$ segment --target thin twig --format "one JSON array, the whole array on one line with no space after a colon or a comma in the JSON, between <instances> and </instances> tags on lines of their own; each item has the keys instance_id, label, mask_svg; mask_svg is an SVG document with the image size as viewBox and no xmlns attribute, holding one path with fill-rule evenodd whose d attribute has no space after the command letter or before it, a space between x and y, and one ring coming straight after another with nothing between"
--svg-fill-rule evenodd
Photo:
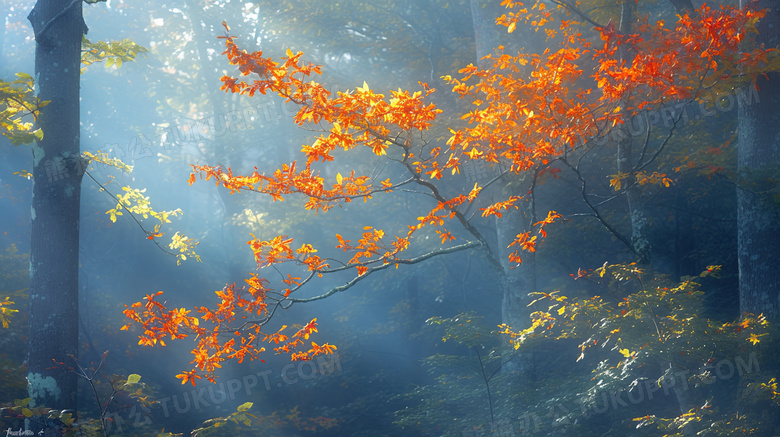
<instances>
[{"instance_id":1,"label":"thin twig","mask_svg":"<svg viewBox=\"0 0 780 437\"><path fill-rule=\"evenodd\" d=\"M481 356L477 347L473 347L477 355L479 360L481 373L486 387L489 407L490 411L491 423L495 423L493 409L492 404L492 400L489 382L489 378L486 374L485 369Z\"/></svg>"}]
</instances>

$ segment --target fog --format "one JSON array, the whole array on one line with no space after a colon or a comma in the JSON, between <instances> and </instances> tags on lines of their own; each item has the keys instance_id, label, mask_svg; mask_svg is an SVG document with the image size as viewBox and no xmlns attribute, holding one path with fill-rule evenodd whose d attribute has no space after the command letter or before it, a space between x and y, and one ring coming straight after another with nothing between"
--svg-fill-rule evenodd
<instances>
[{"instance_id":1,"label":"fog","mask_svg":"<svg viewBox=\"0 0 780 437\"><path fill-rule=\"evenodd\" d=\"M632 346L609 347L578 361L582 342L596 337L596 312L590 331L535 341L517 354L499 325L509 323L516 332L531 326L528 293L560 291L584 302L602 297L615 306L653 281L683 281L714 265L722 265L722 280L702 276L701 317L730 321L738 316L735 198L730 176L675 173L670 169L699 159L695 149L722 144L735 135L736 111L720 99L715 107L693 105L683 124L669 124L677 115L665 105L631 120L631 134L661 155L650 167L675 175L673 187L642 187L654 260L632 279L603 280L607 267L637 260L618 237L631 236L634 217L610 181L617 174L614 147L571 155L576 168L556 159L498 178L510 168L506 159L492 165L460 155L464 166L432 181L447 200L469 192L475 184L492 186L474 202L461 205L466 221L448 220L446 228L456 239L447 243L433 225L418 231L403 259L411 259L470 241L474 247L420 261L389 265L358 278L354 269L314 277L291 296L303 300L332 292L328 298L278 307L263 332L269 335L288 324L290 335L316 317L319 331L306 341L337 346L335 353L295 362L269 344L258 359L222 361L214 384L204 379L185 385L176 375L193 368L193 336L153 347L140 347L138 323L123 331L125 308L155 292L169 309L217 307L216 292L233 283L242 288L253 273L268 280L269 289L284 290L286 277L306 277L306 267L290 263L259 269L248 241L293 238L292 248L311 243L333 268L347 264L352 255L340 249L337 235L356 243L367 229L383 230L387 238L402 237L440 202L425 190L412 184L339 204L326 212L307 210L301 194L285 194L283 201L249 190L233 193L197 172L194 183L188 183L194 165L220 166L236 175L271 174L285 164L306 162L301 150L331 126L294 123L299 106L273 94L239 95L220 90L222 77L241 74L224 56L225 21L241 50L262 52L278 61L288 50L304 52L303 61L322 65L322 76L312 78L334 94L366 85L388 97L393 89L421 90L420 81L438 90L426 99L443 111L427 133L411 132L408 141L449 150L446 140L466 123L461 116L472 109L443 78L477 61L484 42L505 45L505 51L541 51L558 43L528 29L509 34L503 26L480 34L479 17L503 9L476 1L185 1L112 1L82 5L90 42L131 40L149 51L118 67L97 63L83 67L80 92L81 152L104 152L132 167L131 173L93 161L82 181L79 269L79 364L99 371L99 402L107 402L111 382L140 374L144 392L121 391L104 412L110 435L161 435L210 428L196 435L280 435L289 436L492 435L554 435L560 417L584 435L610 435L636 415L673 416L731 389L725 377L708 393L692 392L689 399L665 386L654 399L604 407L617 416L605 426L600 409L576 405L589 392L589 374ZM0 168L1 249L29 254L31 181L13 173L32 169L30 146L12 146L3 140ZM26 17L35 1L1 1L6 26L0 45L0 78L9 82L16 72L34 73L35 40ZM355 150L334 150L334 161L312 165L328 185L352 173L396 182L409 177L399 153L379 157L363 146ZM160 238L148 237L158 221L125 212L112 221L109 213L125 187L143 190L155 211L182 210L159 228ZM532 253L521 252L525 262L510 269L506 257L517 234L537 227L550 210L562 213ZM23 307L3 343L5 366L23 377L23 347ZM86 378L80 381L78 426L102 415ZM671 372L653 367L594 390L619 390ZM167 244L177 231L198 242L194 255L180 262ZM673 2L642 2L637 14L674 21ZM2 405L27 397L24 381L0 378ZM487 217L479 210L515 194L524 198L521 209L508 208L502 217ZM6 251L3 293L16 292L11 260L23 262ZM220 431L208 419L240 416L249 401L251 419L227 420ZM588 13L598 23L617 18L617 12L605 7ZM735 154L700 164L730 168ZM23 418L2 417L4 427L23 427ZM732 350L712 355L739 364ZM550 311L561 303L550 300L533 310ZM758 370L745 351L743 370ZM613 145L609 131L597 139ZM667 149L664 137L675 132Z\"/></svg>"}]
</instances>

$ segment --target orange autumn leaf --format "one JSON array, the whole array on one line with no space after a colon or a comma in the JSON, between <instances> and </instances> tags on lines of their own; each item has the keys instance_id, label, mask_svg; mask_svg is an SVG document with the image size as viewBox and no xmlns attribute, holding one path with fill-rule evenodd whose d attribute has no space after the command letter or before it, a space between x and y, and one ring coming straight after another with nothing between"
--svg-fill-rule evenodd
<instances>
[{"instance_id":1,"label":"orange autumn leaf","mask_svg":"<svg viewBox=\"0 0 780 437\"><path fill-rule=\"evenodd\" d=\"M192 385L195 386L195 380L197 379L201 379L201 376L195 374L195 371L186 371L178 375L176 375L176 377L182 380L182 385L188 383L186 382L191 382Z\"/></svg>"}]
</instances>

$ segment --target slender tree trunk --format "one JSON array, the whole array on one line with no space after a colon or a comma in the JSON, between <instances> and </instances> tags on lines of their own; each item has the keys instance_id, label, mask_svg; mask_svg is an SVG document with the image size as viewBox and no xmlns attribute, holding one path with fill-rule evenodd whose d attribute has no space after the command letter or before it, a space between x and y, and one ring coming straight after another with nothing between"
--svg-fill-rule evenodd
<instances>
[{"instance_id":1,"label":"slender tree trunk","mask_svg":"<svg viewBox=\"0 0 780 437\"><path fill-rule=\"evenodd\" d=\"M514 246L507 249L508 242L513 241L516 235L526 231L527 216L519 210L508 210L496 222L499 256L501 260L504 272L500 280L500 284L502 295L501 311L502 315L502 322L517 330L524 329L530 325L530 317L531 309L527 306L531 301L529 293L537 290L535 254L528 252L520 254L523 260L521 264L513 268L508 259L509 254L514 250ZM530 378L534 371L532 355L527 353L516 357L504 367L508 371L520 372Z\"/></svg>"},{"instance_id":2,"label":"slender tree trunk","mask_svg":"<svg viewBox=\"0 0 780 437\"><path fill-rule=\"evenodd\" d=\"M78 354L78 301L79 213L81 182L84 166L80 156L79 115L79 88L81 37L86 31L82 16L82 2L78 0L39 0L28 16L36 36L35 75L38 98L50 102L41 112L37 122L44 132L44 139L33 144L33 180L31 218L30 301L27 367L28 391L35 404L53 408L76 410L77 375L68 369L75 364L70 356Z\"/></svg>"},{"instance_id":3,"label":"slender tree trunk","mask_svg":"<svg viewBox=\"0 0 780 437\"><path fill-rule=\"evenodd\" d=\"M641 193L638 186L633 186L635 175L633 157L634 139L628 127L633 123L629 118L625 123L620 126L618 132L616 165L618 172L628 175L627 179L626 200L631 228L631 250L636 254L641 264L649 263L651 246L648 238L649 230L649 224L641 198ZM621 34L628 35L634 32L635 10L635 0L622 0L619 30ZM623 45L620 49L620 61L630 63L632 55L627 46ZM628 102L623 106L628 108Z\"/></svg>"},{"instance_id":4,"label":"slender tree trunk","mask_svg":"<svg viewBox=\"0 0 780 437\"><path fill-rule=\"evenodd\" d=\"M780 72L772 72L758 77L758 100L739 99L738 114L738 172L740 176L737 193L740 311L758 314L762 313L771 319L780 319L780 269L776 266L780 256L780 204L765 191L780 172ZM774 0L759 0L757 5L749 6L767 10L767 16L758 22L757 28L759 32L756 43L775 48L780 42L780 5ZM741 4L753 3L742 0Z\"/></svg>"},{"instance_id":5,"label":"slender tree trunk","mask_svg":"<svg viewBox=\"0 0 780 437\"><path fill-rule=\"evenodd\" d=\"M501 261L503 271L499 282L501 295L501 306L502 322L515 330L523 329L530 325L530 312L527 306L530 301L528 294L536 289L535 255L531 253L522 254L523 263L513 269L507 257L515 249L506 247L519 234L528 230L530 223L527 211L511 209L502 214L502 218L496 219L497 253ZM498 1L472 0L470 4L474 25L477 62L482 69L488 67L483 58L500 45L500 29L494 22L504 9ZM506 372L519 372L523 375L518 381L521 389L530 383L533 372L532 366L533 360L532 353L517 355L502 368ZM496 199L500 196L504 198L513 193L502 193L493 188L492 195ZM506 354L515 354L514 350L508 348Z\"/></svg>"},{"instance_id":6,"label":"slender tree trunk","mask_svg":"<svg viewBox=\"0 0 780 437\"><path fill-rule=\"evenodd\" d=\"M499 30L495 22L499 11L504 8L499 8L499 2L480 0L471 0L470 4L473 21L474 29L477 64L482 67L483 57L491 53L499 44Z\"/></svg>"}]
</instances>

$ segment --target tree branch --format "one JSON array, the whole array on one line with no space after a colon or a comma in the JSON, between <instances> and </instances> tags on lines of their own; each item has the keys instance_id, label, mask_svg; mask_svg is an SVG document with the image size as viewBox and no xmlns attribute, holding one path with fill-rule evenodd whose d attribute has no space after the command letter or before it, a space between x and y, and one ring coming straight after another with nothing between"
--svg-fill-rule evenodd
<instances>
[{"instance_id":1,"label":"tree branch","mask_svg":"<svg viewBox=\"0 0 780 437\"><path fill-rule=\"evenodd\" d=\"M594 215L599 222L634 254L638 255L630 241L607 222L597 209L592 205L587 196L586 187L586 182L577 168L565 159L560 160L576 174L581 183L581 196L586 205L593 211Z\"/></svg>"},{"instance_id":2,"label":"tree branch","mask_svg":"<svg viewBox=\"0 0 780 437\"><path fill-rule=\"evenodd\" d=\"M554 3L559 5L576 14L589 23L599 28L603 28L604 26L593 20L575 6L564 0L552 0Z\"/></svg>"}]
</instances>

